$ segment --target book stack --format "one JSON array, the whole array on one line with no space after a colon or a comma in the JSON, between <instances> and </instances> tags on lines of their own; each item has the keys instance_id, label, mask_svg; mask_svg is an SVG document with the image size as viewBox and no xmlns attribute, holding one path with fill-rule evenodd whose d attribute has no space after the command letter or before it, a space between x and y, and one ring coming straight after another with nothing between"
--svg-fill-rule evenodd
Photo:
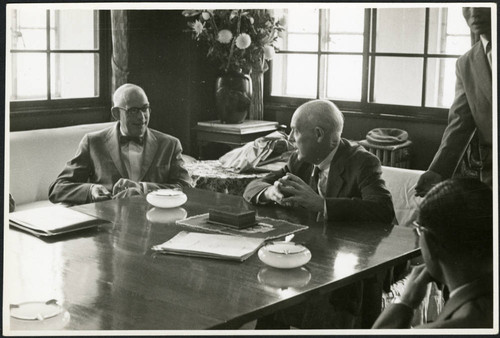
<instances>
[{"instance_id":1,"label":"book stack","mask_svg":"<svg viewBox=\"0 0 500 338\"><path fill-rule=\"evenodd\" d=\"M215 224L222 225L234 228L241 229L247 228L256 224L255 211L251 210L242 210L234 209L227 207L226 208L216 209L210 209L208 222Z\"/></svg>"}]
</instances>

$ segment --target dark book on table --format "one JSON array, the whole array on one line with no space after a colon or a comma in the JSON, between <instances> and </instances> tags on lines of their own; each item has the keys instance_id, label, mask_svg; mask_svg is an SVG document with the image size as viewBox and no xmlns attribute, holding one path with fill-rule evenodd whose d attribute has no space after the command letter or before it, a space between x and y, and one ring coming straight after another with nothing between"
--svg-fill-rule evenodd
<instances>
[{"instance_id":1,"label":"dark book on table","mask_svg":"<svg viewBox=\"0 0 500 338\"><path fill-rule=\"evenodd\" d=\"M229 207L222 207L215 209L209 209L209 217L208 222L223 225L230 227L241 229L256 225L255 211L251 210L245 210L237 209Z\"/></svg>"},{"instance_id":2,"label":"dark book on table","mask_svg":"<svg viewBox=\"0 0 500 338\"><path fill-rule=\"evenodd\" d=\"M84 229L96 226L106 222L98 218L82 213L72 209L60 206L45 207L9 213L9 224L12 226L28 232L36 236L52 236Z\"/></svg>"}]
</instances>

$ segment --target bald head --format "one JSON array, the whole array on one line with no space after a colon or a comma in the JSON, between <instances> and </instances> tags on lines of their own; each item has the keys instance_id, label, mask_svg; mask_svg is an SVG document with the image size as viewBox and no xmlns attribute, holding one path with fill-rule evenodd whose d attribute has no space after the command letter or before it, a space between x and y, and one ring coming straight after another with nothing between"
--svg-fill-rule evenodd
<instances>
[{"instance_id":1,"label":"bald head","mask_svg":"<svg viewBox=\"0 0 500 338\"><path fill-rule=\"evenodd\" d=\"M312 128L319 127L323 129L328 136L340 138L343 128L343 116L339 109L332 102L325 100L315 100L302 104L295 112L293 118L296 118L296 124L301 128Z\"/></svg>"},{"instance_id":2,"label":"bald head","mask_svg":"<svg viewBox=\"0 0 500 338\"><path fill-rule=\"evenodd\" d=\"M314 100L301 105L294 113L291 124L292 130L290 137L290 141L295 142L299 151L299 156L310 162L317 164L323 159L336 147L339 142L343 128L343 116L339 109L331 102L327 100Z\"/></svg>"},{"instance_id":3,"label":"bald head","mask_svg":"<svg viewBox=\"0 0 500 338\"><path fill-rule=\"evenodd\" d=\"M117 88L113 96L113 100L114 106L121 107L125 107L130 104L130 102L140 99L147 99L147 95L142 88L138 86L133 84L127 83Z\"/></svg>"}]
</instances>

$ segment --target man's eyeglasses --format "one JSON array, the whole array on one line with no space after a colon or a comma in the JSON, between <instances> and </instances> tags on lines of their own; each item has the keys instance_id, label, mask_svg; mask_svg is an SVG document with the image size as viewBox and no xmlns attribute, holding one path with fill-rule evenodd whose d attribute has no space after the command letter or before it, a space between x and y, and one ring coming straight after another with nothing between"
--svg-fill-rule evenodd
<instances>
[{"instance_id":1,"label":"man's eyeglasses","mask_svg":"<svg viewBox=\"0 0 500 338\"><path fill-rule=\"evenodd\" d=\"M142 107L132 107L127 109L122 107L117 106L114 108L117 108L125 111L127 115L136 115L140 113L149 113L150 111L150 107L149 105L145 105Z\"/></svg>"},{"instance_id":2,"label":"man's eyeglasses","mask_svg":"<svg viewBox=\"0 0 500 338\"><path fill-rule=\"evenodd\" d=\"M419 237L423 234L422 233L427 231L427 232L431 231L429 229L422 226L416 221L413 221L412 223L412 227L414 228L416 232Z\"/></svg>"}]
</instances>

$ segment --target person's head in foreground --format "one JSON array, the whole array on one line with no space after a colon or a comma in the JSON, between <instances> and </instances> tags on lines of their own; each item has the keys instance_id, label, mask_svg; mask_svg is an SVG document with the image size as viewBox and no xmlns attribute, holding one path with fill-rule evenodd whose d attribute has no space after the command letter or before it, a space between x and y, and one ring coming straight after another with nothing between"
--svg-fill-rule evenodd
<instances>
[{"instance_id":1,"label":"person's head in foreground","mask_svg":"<svg viewBox=\"0 0 500 338\"><path fill-rule=\"evenodd\" d=\"M144 135L148 125L150 117L150 108L148 99L146 94L142 88L133 84L125 84L117 88L113 96L113 102L114 106L111 111L114 118L120 121L120 128L123 134L128 136L139 137Z\"/></svg>"},{"instance_id":2,"label":"person's head in foreground","mask_svg":"<svg viewBox=\"0 0 500 338\"><path fill-rule=\"evenodd\" d=\"M333 103L327 100L314 100L303 104L294 112L291 122L291 132L289 138L290 142L295 143L298 151L298 158L310 163L318 164L339 144L344 122L342 113Z\"/></svg>"},{"instance_id":3,"label":"person's head in foreground","mask_svg":"<svg viewBox=\"0 0 500 338\"><path fill-rule=\"evenodd\" d=\"M425 325L429 327L491 327L493 315L492 298L493 241L493 191L485 184L476 179L454 178L442 182L432 188L425 196L419 208L419 218L415 225L419 237L419 242L424 263L414 268L407 282L406 288L397 303L382 314L374 325L374 328L409 327L414 310L420 305L426 294L428 282L435 281L445 284L450 293L449 298L441 312L432 324Z\"/></svg>"},{"instance_id":4,"label":"person's head in foreground","mask_svg":"<svg viewBox=\"0 0 500 338\"><path fill-rule=\"evenodd\" d=\"M491 8L485 7L463 7L462 11L465 19L472 32L479 35L484 34L487 39L490 40L491 32Z\"/></svg>"}]
</instances>

